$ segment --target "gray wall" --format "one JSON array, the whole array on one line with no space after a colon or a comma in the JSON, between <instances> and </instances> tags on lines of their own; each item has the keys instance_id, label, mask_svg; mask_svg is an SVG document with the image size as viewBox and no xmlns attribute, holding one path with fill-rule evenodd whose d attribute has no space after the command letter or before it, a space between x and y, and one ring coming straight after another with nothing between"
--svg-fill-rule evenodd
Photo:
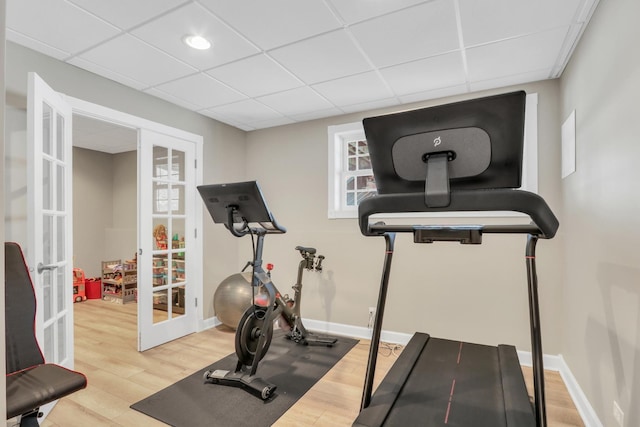
<instances>
[{"instance_id":1,"label":"gray wall","mask_svg":"<svg viewBox=\"0 0 640 427\"><path fill-rule=\"evenodd\" d=\"M560 321L564 328L562 353L604 425L615 426L612 414L613 400L618 401L625 414L625 426L640 426L640 268L637 243L640 239L640 169L638 165L640 151L638 118L640 114L640 52L635 45L640 38L640 28L636 20L640 15L640 2L633 0L606 1L601 1L561 79L562 121L575 109L577 141L576 172L562 181L563 207L565 212L564 231L564 249L565 257L563 309Z\"/></svg>"},{"instance_id":2,"label":"gray wall","mask_svg":"<svg viewBox=\"0 0 640 427\"><path fill-rule=\"evenodd\" d=\"M133 258L137 245L137 152L131 152L112 154L74 147L73 152L73 172L74 266L83 269L87 277L100 277L100 261Z\"/></svg>"},{"instance_id":3,"label":"gray wall","mask_svg":"<svg viewBox=\"0 0 640 427\"><path fill-rule=\"evenodd\" d=\"M8 126L5 133L9 149L5 156L5 164L10 181L5 187L5 203L8 209L5 221L6 228L11 231L12 239L25 245L26 227L26 116L25 112L28 71L35 71L56 90L68 95L203 136L204 140L203 159L199 159L204 168L204 183L242 180L245 174L245 132L116 83L9 42L6 51L6 81ZM204 290L202 297L205 318L213 317L213 294L218 283L229 274L229 266L237 270L243 262L238 259L238 240L231 240L222 245L217 241L227 234L223 227L214 226L208 216L204 216L204 245L205 261L203 266Z\"/></svg>"},{"instance_id":4,"label":"gray wall","mask_svg":"<svg viewBox=\"0 0 640 427\"><path fill-rule=\"evenodd\" d=\"M284 236L268 236L264 259L277 265L272 275L282 291L294 282L298 255L293 249L297 245L315 246L326 256L325 271L321 277L309 274L304 296L303 315L309 318L366 327L368 319L368 307L376 305L384 247L383 239L361 236L356 219L327 219L328 126L359 121L364 117L393 110L389 109L326 119L250 132L247 137L247 178L259 180L274 216L289 230ZM462 246L457 244L413 245L411 236L402 235L397 240L384 328L391 331L409 333L425 331L435 335L489 344L512 343L524 350L530 349L528 322L525 263L523 259L525 236L485 236L482 246ZM473 94L473 97L519 89L539 95L538 118L539 192L560 216L558 86L556 80ZM539 243L539 271L545 353L560 353L560 333L557 326L561 316L561 235L555 239ZM405 109L459 100L464 96L399 107ZM484 221L494 223L514 219L474 218L472 222ZM250 255L248 246L244 256Z\"/></svg>"}]
</instances>

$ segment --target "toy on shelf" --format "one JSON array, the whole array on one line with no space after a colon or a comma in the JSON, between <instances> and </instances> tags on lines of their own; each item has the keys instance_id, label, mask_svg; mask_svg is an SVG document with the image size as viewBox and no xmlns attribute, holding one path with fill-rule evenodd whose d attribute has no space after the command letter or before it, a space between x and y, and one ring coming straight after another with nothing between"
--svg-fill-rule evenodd
<instances>
[{"instance_id":1,"label":"toy on shelf","mask_svg":"<svg viewBox=\"0 0 640 427\"><path fill-rule=\"evenodd\" d=\"M159 224L154 228L153 232L153 236L155 240L156 249L162 250L166 250L168 246L167 239L166 228L164 224Z\"/></svg>"}]
</instances>

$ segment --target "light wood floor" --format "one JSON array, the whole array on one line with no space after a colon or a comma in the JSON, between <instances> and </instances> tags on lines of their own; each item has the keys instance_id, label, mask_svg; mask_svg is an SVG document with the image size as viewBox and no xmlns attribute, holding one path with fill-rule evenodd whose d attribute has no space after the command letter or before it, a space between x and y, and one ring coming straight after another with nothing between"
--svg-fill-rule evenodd
<instances>
[{"instance_id":1,"label":"light wood floor","mask_svg":"<svg viewBox=\"0 0 640 427\"><path fill-rule=\"evenodd\" d=\"M76 368L88 377L89 387L61 400L42 424L43 427L108 426L164 426L164 424L129 408L130 405L162 389L233 352L234 332L227 328L219 327L188 336L142 353L136 351L136 304L121 305L99 300L89 300L75 305L75 352ZM368 350L368 342L361 342L351 351L277 422L275 426L350 426L358 414ZM558 373L546 371L547 408L550 427L584 426ZM389 348L381 348L376 378L381 378L397 357ZM530 369L524 367L525 377L530 388L531 376Z\"/></svg>"}]
</instances>

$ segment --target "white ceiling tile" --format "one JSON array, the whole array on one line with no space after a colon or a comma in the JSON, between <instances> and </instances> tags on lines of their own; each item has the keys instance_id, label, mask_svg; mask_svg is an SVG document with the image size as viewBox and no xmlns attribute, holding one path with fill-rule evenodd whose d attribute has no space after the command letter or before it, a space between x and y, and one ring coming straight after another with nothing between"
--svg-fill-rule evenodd
<instances>
[{"instance_id":1,"label":"white ceiling tile","mask_svg":"<svg viewBox=\"0 0 640 427\"><path fill-rule=\"evenodd\" d=\"M153 17L160 15L186 1L184 0L137 0L133 1L129 0L69 0L69 1L98 16L118 27L125 30L148 20Z\"/></svg>"},{"instance_id":2,"label":"white ceiling tile","mask_svg":"<svg viewBox=\"0 0 640 427\"><path fill-rule=\"evenodd\" d=\"M420 92L402 96L399 97L404 105L405 104L441 98L457 95L469 92L467 84L461 84L463 85L458 85L444 88L440 88L433 90L422 92Z\"/></svg>"},{"instance_id":3,"label":"white ceiling tile","mask_svg":"<svg viewBox=\"0 0 640 427\"><path fill-rule=\"evenodd\" d=\"M380 99L391 98L393 94L378 75L376 72L369 72L313 85L312 87L336 106L340 107L348 105L365 103Z\"/></svg>"},{"instance_id":4,"label":"white ceiling tile","mask_svg":"<svg viewBox=\"0 0 640 427\"><path fill-rule=\"evenodd\" d=\"M377 67L384 67L436 55L458 49L459 45L454 2L449 0L436 0L351 26L350 29L368 56Z\"/></svg>"},{"instance_id":5,"label":"white ceiling tile","mask_svg":"<svg viewBox=\"0 0 640 427\"><path fill-rule=\"evenodd\" d=\"M254 128L242 123L233 120L219 113L214 112L210 110L200 110L199 114L206 116L218 121L243 130L247 131L254 130Z\"/></svg>"},{"instance_id":6,"label":"white ceiling tile","mask_svg":"<svg viewBox=\"0 0 640 427\"><path fill-rule=\"evenodd\" d=\"M398 99L394 97L394 98L381 99L365 103L355 104L347 106L340 108L346 113L350 113L366 111L384 108L392 106L399 105Z\"/></svg>"},{"instance_id":7,"label":"white ceiling tile","mask_svg":"<svg viewBox=\"0 0 640 427\"><path fill-rule=\"evenodd\" d=\"M578 8L585 0L539 0L535 1L527 0L484 0L480 2L476 0L459 0L462 29L465 46L472 46L483 43L544 31L558 27L566 27L573 22Z\"/></svg>"},{"instance_id":8,"label":"white ceiling tile","mask_svg":"<svg viewBox=\"0 0 640 427\"><path fill-rule=\"evenodd\" d=\"M255 97L303 86L302 82L281 66L266 55L261 54L225 65L216 68L206 72L222 82L251 97Z\"/></svg>"},{"instance_id":9,"label":"white ceiling tile","mask_svg":"<svg viewBox=\"0 0 640 427\"><path fill-rule=\"evenodd\" d=\"M120 33L119 29L77 7L63 0L15 0L7 2L7 28L62 51L69 52L73 54L93 46L106 38L112 37Z\"/></svg>"},{"instance_id":10,"label":"white ceiling tile","mask_svg":"<svg viewBox=\"0 0 640 427\"><path fill-rule=\"evenodd\" d=\"M269 1L259 0L227 1L221 0L200 0L200 2L219 16L263 49L266 50L339 28L341 25L322 0L273 0Z\"/></svg>"},{"instance_id":11,"label":"white ceiling tile","mask_svg":"<svg viewBox=\"0 0 640 427\"><path fill-rule=\"evenodd\" d=\"M237 122L248 124L252 122L256 122L270 120L274 120L283 116L281 114L262 104L253 100L245 100L240 102L219 106L214 108L210 108L203 111L218 114L222 117L226 117Z\"/></svg>"},{"instance_id":12,"label":"white ceiling tile","mask_svg":"<svg viewBox=\"0 0 640 427\"><path fill-rule=\"evenodd\" d=\"M544 80L549 78L551 70L547 68L539 70L533 71L520 74L512 75L470 83L470 89L472 92L498 88L520 84L524 83Z\"/></svg>"},{"instance_id":13,"label":"white ceiling tile","mask_svg":"<svg viewBox=\"0 0 640 427\"><path fill-rule=\"evenodd\" d=\"M184 100L195 105L200 109L205 109L246 99L247 97L217 81L204 73L200 73L195 75L190 76L159 85L157 89Z\"/></svg>"},{"instance_id":14,"label":"white ceiling tile","mask_svg":"<svg viewBox=\"0 0 640 427\"><path fill-rule=\"evenodd\" d=\"M314 91L308 87L303 87L257 98L261 102L269 106L275 110L287 116L291 115L308 113L317 110L324 110L332 107L333 105L319 95Z\"/></svg>"},{"instance_id":15,"label":"white ceiling tile","mask_svg":"<svg viewBox=\"0 0 640 427\"><path fill-rule=\"evenodd\" d=\"M6 31L6 39L17 44L21 45L59 60L63 60L70 56L70 52L64 51L40 41L24 35L7 28Z\"/></svg>"},{"instance_id":16,"label":"white ceiling tile","mask_svg":"<svg viewBox=\"0 0 640 427\"><path fill-rule=\"evenodd\" d=\"M270 55L281 64L305 82L311 84L362 72L370 70L370 65L344 29L328 33L271 51Z\"/></svg>"},{"instance_id":17,"label":"white ceiling tile","mask_svg":"<svg viewBox=\"0 0 640 427\"><path fill-rule=\"evenodd\" d=\"M291 115L290 117L298 122L302 122L312 120L329 117L335 116L339 115L344 114L344 110L333 107L328 109L318 110L306 113L300 114Z\"/></svg>"},{"instance_id":18,"label":"white ceiling tile","mask_svg":"<svg viewBox=\"0 0 640 427\"><path fill-rule=\"evenodd\" d=\"M133 37L125 34L84 53L80 57L95 64L124 76L144 83L149 87L193 73L197 70L185 64Z\"/></svg>"},{"instance_id":19,"label":"white ceiling tile","mask_svg":"<svg viewBox=\"0 0 640 427\"><path fill-rule=\"evenodd\" d=\"M182 98L180 98L156 88L152 88L150 89L146 89L145 92L154 96L190 110L198 110L200 107Z\"/></svg>"},{"instance_id":20,"label":"white ceiling tile","mask_svg":"<svg viewBox=\"0 0 640 427\"><path fill-rule=\"evenodd\" d=\"M148 86L148 84L122 75L110 69L105 68L79 57L73 57L68 63L91 72L98 75L136 89L141 90Z\"/></svg>"},{"instance_id":21,"label":"white ceiling tile","mask_svg":"<svg viewBox=\"0 0 640 427\"><path fill-rule=\"evenodd\" d=\"M200 70L204 70L248 56L256 54L259 50L240 36L206 9L196 3L191 3L159 18L132 31L133 35L183 61L195 67ZM213 44L209 50L198 50L189 47L183 42L183 38L188 35L199 35L206 38Z\"/></svg>"},{"instance_id":22,"label":"white ceiling tile","mask_svg":"<svg viewBox=\"0 0 640 427\"><path fill-rule=\"evenodd\" d=\"M539 33L495 43L484 45L466 50L469 82L473 82L512 75L521 74L531 70L550 69L556 61L568 29L566 27L543 33Z\"/></svg>"},{"instance_id":23,"label":"white ceiling tile","mask_svg":"<svg viewBox=\"0 0 640 427\"><path fill-rule=\"evenodd\" d=\"M359 0L329 0L340 16L347 24L351 24L395 11L404 8L426 1L424 0L405 0L383 1Z\"/></svg>"},{"instance_id":24,"label":"white ceiling tile","mask_svg":"<svg viewBox=\"0 0 640 427\"><path fill-rule=\"evenodd\" d=\"M397 95L406 95L411 93L428 91L436 89L440 87L448 87L466 82L466 76L461 51L454 52L408 63L383 69L380 71L383 77Z\"/></svg>"},{"instance_id":25,"label":"white ceiling tile","mask_svg":"<svg viewBox=\"0 0 640 427\"><path fill-rule=\"evenodd\" d=\"M249 123L249 127L250 126L256 129L261 129L279 126L295 123L295 121L290 118L286 117L281 117L275 119L263 121L253 122Z\"/></svg>"}]
</instances>

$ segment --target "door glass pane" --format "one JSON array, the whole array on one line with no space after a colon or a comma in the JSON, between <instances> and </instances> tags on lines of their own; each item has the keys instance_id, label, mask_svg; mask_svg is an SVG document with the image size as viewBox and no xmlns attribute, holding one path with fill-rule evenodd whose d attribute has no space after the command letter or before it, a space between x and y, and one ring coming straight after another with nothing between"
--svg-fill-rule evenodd
<instances>
[{"instance_id":1,"label":"door glass pane","mask_svg":"<svg viewBox=\"0 0 640 427\"><path fill-rule=\"evenodd\" d=\"M185 309L184 311L185 303L185 286L179 286L172 289L172 317L178 317L184 315Z\"/></svg>"},{"instance_id":2,"label":"door glass pane","mask_svg":"<svg viewBox=\"0 0 640 427\"><path fill-rule=\"evenodd\" d=\"M166 265L166 256L154 256L152 263L152 283L154 287L163 286L167 284L166 279L165 271Z\"/></svg>"},{"instance_id":3,"label":"door glass pane","mask_svg":"<svg viewBox=\"0 0 640 427\"><path fill-rule=\"evenodd\" d=\"M52 203L53 202L52 197L52 163L45 158L43 158L42 171L42 192L43 210L50 210L53 208Z\"/></svg>"},{"instance_id":4,"label":"door glass pane","mask_svg":"<svg viewBox=\"0 0 640 427\"><path fill-rule=\"evenodd\" d=\"M43 299L42 303L43 307L43 319L45 322L51 319L53 311L52 304L53 306L53 294L52 275L50 270L45 270L42 274Z\"/></svg>"},{"instance_id":5,"label":"door glass pane","mask_svg":"<svg viewBox=\"0 0 640 427\"><path fill-rule=\"evenodd\" d=\"M169 319L169 306L168 289L156 291L153 292L153 324L158 323Z\"/></svg>"},{"instance_id":6,"label":"door glass pane","mask_svg":"<svg viewBox=\"0 0 640 427\"><path fill-rule=\"evenodd\" d=\"M67 356L66 353L66 320L67 320L66 316L63 316L58 319L57 324L57 345L58 351L56 363L59 363L65 360Z\"/></svg>"},{"instance_id":7,"label":"door glass pane","mask_svg":"<svg viewBox=\"0 0 640 427\"><path fill-rule=\"evenodd\" d=\"M167 218L154 218L153 223L153 235L151 236L153 240L152 246L153 250L167 250L169 243L169 231L167 227Z\"/></svg>"},{"instance_id":8,"label":"door glass pane","mask_svg":"<svg viewBox=\"0 0 640 427\"><path fill-rule=\"evenodd\" d=\"M157 182L153 182L153 192L152 196L153 202L153 214L164 214L169 212L169 208L171 201L169 187L168 183Z\"/></svg>"},{"instance_id":9,"label":"door glass pane","mask_svg":"<svg viewBox=\"0 0 640 427\"><path fill-rule=\"evenodd\" d=\"M63 261L66 257L65 249L65 245L66 227L65 228L66 220L65 222L66 216L58 216L56 219L57 225L56 236L59 236L56 240L57 250L57 261L59 262Z\"/></svg>"},{"instance_id":10,"label":"door glass pane","mask_svg":"<svg viewBox=\"0 0 640 427\"><path fill-rule=\"evenodd\" d=\"M65 196L64 192L65 184L65 175L64 177L65 167L62 165L57 165L56 168L56 209L60 211L64 211L65 205Z\"/></svg>"},{"instance_id":11,"label":"door glass pane","mask_svg":"<svg viewBox=\"0 0 640 427\"><path fill-rule=\"evenodd\" d=\"M171 184L171 202L170 204L171 208L171 212L174 214L183 215L185 212L185 184Z\"/></svg>"},{"instance_id":12,"label":"door glass pane","mask_svg":"<svg viewBox=\"0 0 640 427\"><path fill-rule=\"evenodd\" d=\"M51 107L47 103L43 102L43 126L42 130L43 134L42 139L42 150L44 154L51 155L52 153L52 116L53 112Z\"/></svg>"},{"instance_id":13,"label":"door glass pane","mask_svg":"<svg viewBox=\"0 0 640 427\"><path fill-rule=\"evenodd\" d=\"M185 263L184 256L180 256L180 254L178 254L177 258L173 260L175 271L176 282L183 282L188 279L187 278L185 268Z\"/></svg>"},{"instance_id":14,"label":"door glass pane","mask_svg":"<svg viewBox=\"0 0 640 427\"><path fill-rule=\"evenodd\" d=\"M66 283L66 270L65 266L60 266L55 270L56 290L56 314L65 309L65 304L67 298L72 301L72 297L69 293L67 287L72 289L73 283Z\"/></svg>"},{"instance_id":15,"label":"door glass pane","mask_svg":"<svg viewBox=\"0 0 640 427\"><path fill-rule=\"evenodd\" d=\"M172 155L171 170L172 168L171 180L174 181L178 180L182 182L185 180L185 152L173 149L171 151Z\"/></svg>"},{"instance_id":16,"label":"door glass pane","mask_svg":"<svg viewBox=\"0 0 640 427\"><path fill-rule=\"evenodd\" d=\"M43 248L42 246L43 253L43 264L48 265L52 263L54 258L53 255L53 246L52 242L53 228L53 217L49 215L43 215Z\"/></svg>"},{"instance_id":17,"label":"door glass pane","mask_svg":"<svg viewBox=\"0 0 640 427\"><path fill-rule=\"evenodd\" d=\"M46 362L54 361L54 357L53 346L54 340L53 336L54 332L54 327L55 323L53 323L44 327L44 342L43 349L44 357Z\"/></svg>"},{"instance_id":18,"label":"door glass pane","mask_svg":"<svg viewBox=\"0 0 640 427\"><path fill-rule=\"evenodd\" d=\"M156 178L169 179L168 151L168 149L164 147L158 146L153 146L153 177Z\"/></svg>"},{"instance_id":19,"label":"door glass pane","mask_svg":"<svg viewBox=\"0 0 640 427\"><path fill-rule=\"evenodd\" d=\"M171 221L172 248L173 249L180 249L185 247L185 219L182 217L179 218L173 217Z\"/></svg>"},{"instance_id":20,"label":"door glass pane","mask_svg":"<svg viewBox=\"0 0 640 427\"><path fill-rule=\"evenodd\" d=\"M61 114L56 114L57 119L56 122L56 158L61 161L65 161L64 154L64 118Z\"/></svg>"}]
</instances>

